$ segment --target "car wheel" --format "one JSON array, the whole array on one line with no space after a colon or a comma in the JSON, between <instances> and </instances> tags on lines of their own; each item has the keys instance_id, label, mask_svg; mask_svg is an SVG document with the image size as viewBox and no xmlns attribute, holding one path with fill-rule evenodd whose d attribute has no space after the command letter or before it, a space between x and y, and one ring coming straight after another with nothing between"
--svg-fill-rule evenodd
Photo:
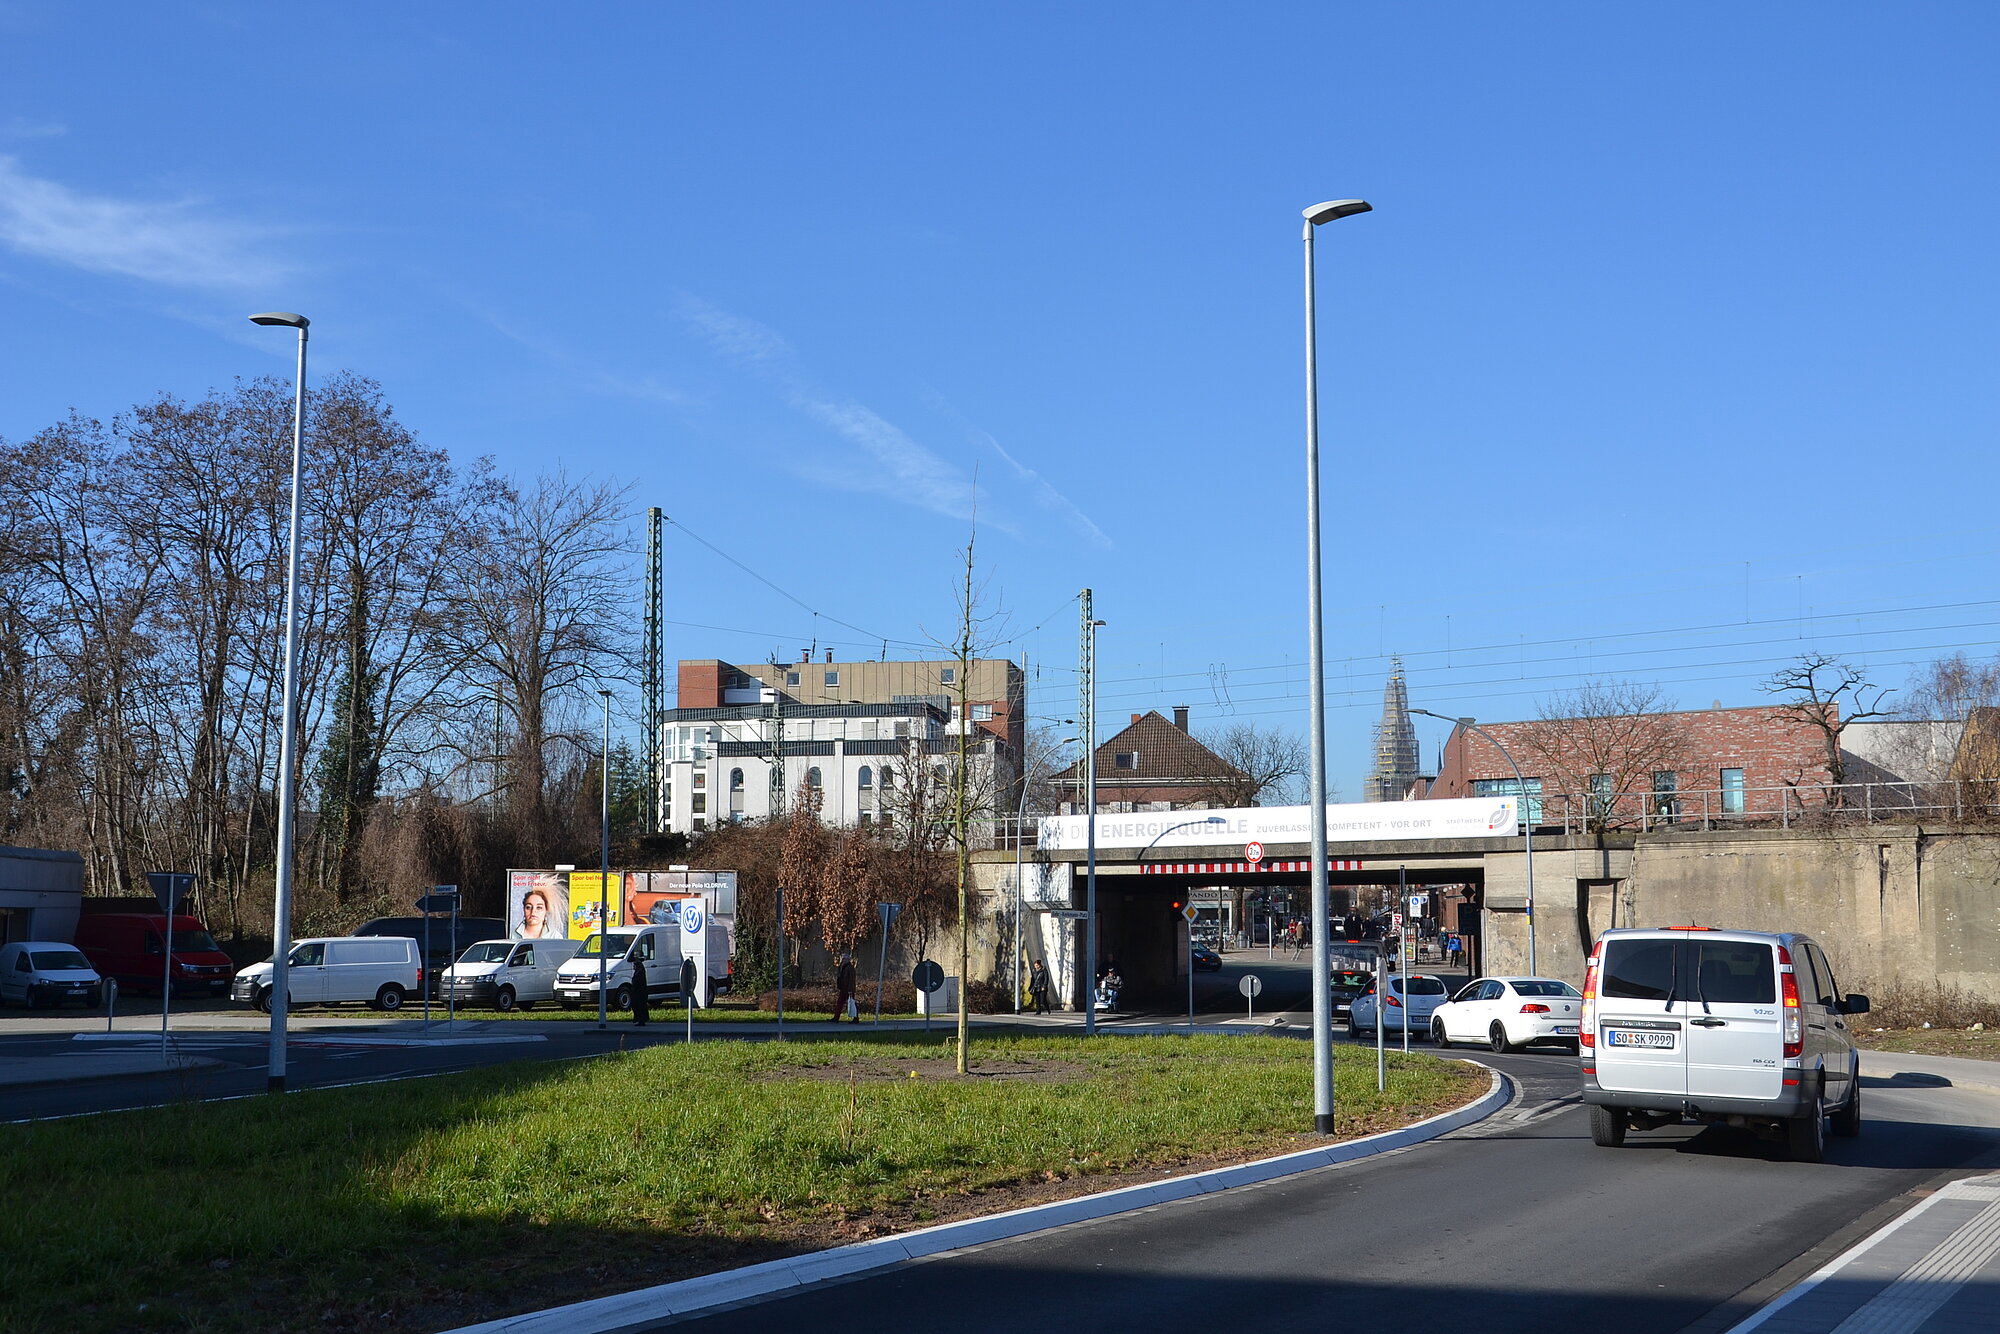
<instances>
[{"instance_id":1,"label":"car wheel","mask_svg":"<svg viewBox=\"0 0 2000 1334\"><path fill-rule=\"evenodd\" d=\"M1589 1107L1592 1143L1601 1147L1620 1147L1624 1143L1629 1123L1626 1112L1620 1108L1593 1105Z\"/></svg>"},{"instance_id":2,"label":"car wheel","mask_svg":"<svg viewBox=\"0 0 2000 1334\"><path fill-rule=\"evenodd\" d=\"M1503 1025L1496 1021L1491 1027L1489 1034L1489 1047L1495 1053L1505 1053L1515 1050L1514 1045L1509 1042Z\"/></svg>"},{"instance_id":3,"label":"car wheel","mask_svg":"<svg viewBox=\"0 0 2000 1334\"><path fill-rule=\"evenodd\" d=\"M1435 1047L1442 1051L1450 1048L1450 1041L1445 1028L1441 1020L1433 1019L1431 1037Z\"/></svg>"},{"instance_id":4,"label":"car wheel","mask_svg":"<svg viewBox=\"0 0 2000 1334\"><path fill-rule=\"evenodd\" d=\"M1831 1115L1831 1131L1836 1137L1849 1138L1859 1136L1861 1129L1860 1088L1857 1076L1854 1080L1849 1100Z\"/></svg>"},{"instance_id":5,"label":"car wheel","mask_svg":"<svg viewBox=\"0 0 2000 1334\"><path fill-rule=\"evenodd\" d=\"M629 984L622 984L613 993L610 1004L610 1009L618 1011L628 1011L632 1008L633 998L633 987Z\"/></svg>"},{"instance_id":6,"label":"car wheel","mask_svg":"<svg viewBox=\"0 0 2000 1334\"><path fill-rule=\"evenodd\" d=\"M1787 1121L1785 1126L1787 1147L1790 1158L1795 1162L1818 1163L1824 1159L1826 1131L1826 1118L1822 1099L1815 1093L1811 1109L1807 1114Z\"/></svg>"},{"instance_id":7,"label":"car wheel","mask_svg":"<svg viewBox=\"0 0 2000 1334\"><path fill-rule=\"evenodd\" d=\"M254 1005L257 1010L268 1015L272 1011L273 987L266 986L259 989L255 994Z\"/></svg>"},{"instance_id":8,"label":"car wheel","mask_svg":"<svg viewBox=\"0 0 2000 1334\"><path fill-rule=\"evenodd\" d=\"M1370 1031L1361 1027L1350 1019L1348 1031L1350 1039L1358 1042L1367 1040L1370 1036Z\"/></svg>"},{"instance_id":9,"label":"car wheel","mask_svg":"<svg viewBox=\"0 0 2000 1334\"><path fill-rule=\"evenodd\" d=\"M502 1012L510 1012L516 1008L516 991L510 986L502 986L496 994L496 1008Z\"/></svg>"},{"instance_id":10,"label":"car wheel","mask_svg":"<svg viewBox=\"0 0 2000 1334\"><path fill-rule=\"evenodd\" d=\"M399 1011L405 1001L405 992L398 984L389 983L383 985L378 991L375 1001L375 1008L385 1012Z\"/></svg>"}]
</instances>

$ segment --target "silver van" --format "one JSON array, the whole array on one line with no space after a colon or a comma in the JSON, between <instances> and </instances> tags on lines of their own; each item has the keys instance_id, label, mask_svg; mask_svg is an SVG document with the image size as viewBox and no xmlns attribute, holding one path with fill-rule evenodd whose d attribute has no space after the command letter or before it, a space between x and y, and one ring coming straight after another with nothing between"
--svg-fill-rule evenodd
<instances>
[{"instance_id":1,"label":"silver van","mask_svg":"<svg viewBox=\"0 0 2000 1334\"><path fill-rule=\"evenodd\" d=\"M1834 1135L1857 1136L1861 1125L1857 1049L1846 1019L1869 1011L1867 996L1840 993L1824 950L1806 935L1692 927L1607 930L1593 948L1586 977L1579 1031L1583 1101L1590 1107L1592 1138L1600 1147L1622 1145L1627 1131L1683 1122L1729 1124L1783 1137L1794 1160L1820 1161L1829 1120Z\"/></svg>"},{"instance_id":2,"label":"silver van","mask_svg":"<svg viewBox=\"0 0 2000 1334\"><path fill-rule=\"evenodd\" d=\"M553 999L558 968L576 954L582 942L565 939L522 941L495 939L472 944L443 974L439 992L461 1004L491 1006L502 1011L530 1008L534 1003Z\"/></svg>"}]
</instances>

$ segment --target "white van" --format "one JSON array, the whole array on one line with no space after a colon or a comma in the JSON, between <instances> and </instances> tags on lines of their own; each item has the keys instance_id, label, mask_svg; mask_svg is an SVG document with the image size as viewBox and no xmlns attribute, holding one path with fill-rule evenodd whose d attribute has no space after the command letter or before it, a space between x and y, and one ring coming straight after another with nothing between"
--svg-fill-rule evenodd
<instances>
[{"instance_id":1,"label":"white van","mask_svg":"<svg viewBox=\"0 0 2000 1334\"><path fill-rule=\"evenodd\" d=\"M478 942L468 947L456 962L442 971L440 994L462 1005L492 1006L502 1011L530 1008L535 1002L552 1000L559 967L577 953L582 942L563 939L524 941L497 939Z\"/></svg>"},{"instance_id":2,"label":"white van","mask_svg":"<svg viewBox=\"0 0 2000 1334\"><path fill-rule=\"evenodd\" d=\"M644 961L649 999L655 1004L680 1000L681 948L681 925L650 925L616 928L589 936L574 957L559 967L555 988L556 1001L568 1010L596 1001L601 951L610 1010L629 1010L633 999L634 961Z\"/></svg>"},{"instance_id":3,"label":"white van","mask_svg":"<svg viewBox=\"0 0 2000 1334\"><path fill-rule=\"evenodd\" d=\"M416 941L404 936L371 936L365 937L309 938L295 943L288 957L287 982L288 1006L362 1002L384 1011L398 1011L409 997L421 995L423 973ZM232 999L254 1003L260 1011L270 1012L273 963L267 960L242 969L231 988Z\"/></svg>"},{"instance_id":4,"label":"white van","mask_svg":"<svg viewBox=\"0 0 2000 1334\"><path fill-rule=\"evenodd\" d=\"M1794 1160L1817 1162L1823 1155L1827 1121L1838 1136L1858 1135L1861 1123L1857 1049L1846 1018L1869 1011L1867 996L1840 993L1824 950L1804 934L1687 928L1606 930L1589 958L1579 1031L1583 1101L1589 1105L1593 1142L1606 1148L1621 1145L1629 1128L1645 1130L1683 1121L1728 1124L1783 1136Z\"/></svg>"},{"instance_id":5,"label":"white van","mask_svg":"<svg viewBox=\"0 0 2000 1334\"><path fill-rule=\"evenodd\" d=\"M0 947L0 1003L16 1002L31 1007L58 1006L73 1000L91 1009L101 1004L104 982L82 953L72 944L56 942L16 941Z\"/></svg>"}]
</instances>

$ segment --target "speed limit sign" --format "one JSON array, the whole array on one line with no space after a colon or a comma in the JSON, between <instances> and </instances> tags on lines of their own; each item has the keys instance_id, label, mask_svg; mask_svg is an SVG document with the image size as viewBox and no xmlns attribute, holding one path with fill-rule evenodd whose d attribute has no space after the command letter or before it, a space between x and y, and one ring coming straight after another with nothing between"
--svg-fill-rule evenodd
<instances>
[{"instance_id":1,"label":"speed limit sign","mask_svg":"<svg viewBox=\"0 0 2000 1334\"><path fill-rule=\"evenodd\" d=\"M1264 848L1261 842L1253 841L1246 843L1244 851L1245 859L1253 865L1261 862L1264 856Z\"/></svg>"}]
</instances>

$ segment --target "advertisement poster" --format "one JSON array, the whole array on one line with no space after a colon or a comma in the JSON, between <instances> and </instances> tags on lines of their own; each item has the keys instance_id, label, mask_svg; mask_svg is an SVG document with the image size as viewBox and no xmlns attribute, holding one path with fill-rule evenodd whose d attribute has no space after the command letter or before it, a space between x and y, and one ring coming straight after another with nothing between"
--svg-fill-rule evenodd
<instances>
[{"instance_id":1,"label":"advertisement poster","mask_svg":"<svg viewBox=\"0 0 2000 1334\"><path fill-rule=\"evenodd\" d=\"M599 925L601 883L606 879L600 872L571 871L567 875L569 890L568 931L569 938L582 940L594 933ZM619 926L620 896L618 892L621 873L613 871L609 878L609 894L604 897L609 904L610 926Z\"/></svg>"},{"instance_id":2,"label":"advertisement poster","mask_svg":"<svg viewBox=\"0 0 2000 1334\"><path fill-rule=\"evenodd\" d=\"M568 931L569 897L566 873L557 872L514 871L510 875L507 921L512 938L523 940L564 938Z\"/></svg>"},{"instance_id":3,"label":"advertisement poster","mask_svg":"<svg viewBox=\"0 0 2000 1334\"><path fill-rule=\"evenodd\" d=\"M630 872L624 875L625 887L623 901L624 921L628 924L668 924L678 921L682 902L690 896L684 882L686 876L667 873Z\"/></svg>"}]
</instances>

